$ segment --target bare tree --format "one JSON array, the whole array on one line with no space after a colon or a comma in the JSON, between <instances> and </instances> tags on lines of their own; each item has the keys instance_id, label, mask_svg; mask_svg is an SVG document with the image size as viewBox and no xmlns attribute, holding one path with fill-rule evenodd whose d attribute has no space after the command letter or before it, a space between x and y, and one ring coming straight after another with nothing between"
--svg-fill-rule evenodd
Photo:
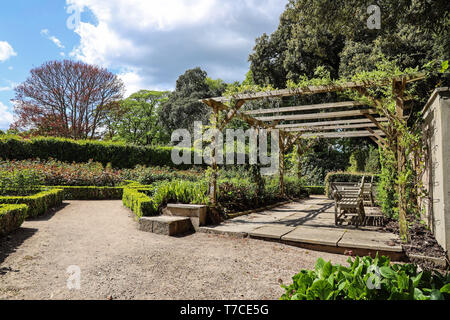
<instances>
[{"instance_id":1,"label":"bare tree","mask_svg":"<svg viewBox=\"0 0 450 320\"><path fill-rule=\"evenodd\" d=\"M39 67L31 70L31 76L23 83L15 88L14 110L17 120L11 127L21 130L32 130L38 134L59 136L77 139L92 139L98 136L100 127L108 107L115 101L122 99L124 88L123 82L115 75L104 68L79 62L66 60L48 62Z\"/></svg>"}]
</instances>

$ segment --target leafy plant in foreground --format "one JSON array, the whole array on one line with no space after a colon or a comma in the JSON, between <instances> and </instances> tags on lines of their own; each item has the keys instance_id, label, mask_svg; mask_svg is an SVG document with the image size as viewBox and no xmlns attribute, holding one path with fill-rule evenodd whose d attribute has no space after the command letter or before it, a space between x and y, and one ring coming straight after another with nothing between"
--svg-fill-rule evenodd
<instances>
[{"instance_id":1,"label":"leafy plant in foreground","mask_svg":"<svg viewBox=\"0 0 450 320\"><path fill-rule=\"evenodd\" d=\"M282 295L281 300L450 300L450 273L444 275L427 271L418 272L417 266L410 264L391 264L389 258L378 256L374 259L368 257L348 259L349 266L334 265L319 258L316 263L315 270L302 270L293 277L293 283L288 286L282 285L286 292Z\"/></svg>"}]
</instances>

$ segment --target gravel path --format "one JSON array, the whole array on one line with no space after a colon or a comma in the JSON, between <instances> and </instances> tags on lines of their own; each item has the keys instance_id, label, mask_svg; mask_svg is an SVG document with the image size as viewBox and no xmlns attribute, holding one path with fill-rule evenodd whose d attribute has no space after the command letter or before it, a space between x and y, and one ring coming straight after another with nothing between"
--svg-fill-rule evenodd
<instances>
[{"instance_id":1,"label":"gravel path","mask_svg":"<svg viewBox=\"0 0 450 320\"><path fill-rule=\"evenodd\" d=\"M310 251L281 244L251 239L242 239L199 233L180 238L175 238L138 231L136 222L130 211L122 206L120 201L69 201L61 209L50 213L36 220L26 221L19 230L7 237L0 238L0 299L213 299L277 299L284 291L279 285L280 279L289 284L292 276L302 268L312 268L317 258L322 257L335 263L346 263L346 256ZM79 290L69 290L67 286L67 268L74 265L81 269L81 286Z\"/></svg>"}]
</instances>

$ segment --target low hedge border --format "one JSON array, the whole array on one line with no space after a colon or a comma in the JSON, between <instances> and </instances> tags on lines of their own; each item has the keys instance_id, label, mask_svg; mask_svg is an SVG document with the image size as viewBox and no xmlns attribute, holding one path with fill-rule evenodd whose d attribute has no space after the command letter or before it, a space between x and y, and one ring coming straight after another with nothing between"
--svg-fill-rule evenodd
<instances>
[{"instance_id":1,"label":"low hedge border","mask_svg":"<svg viewBox=\"0 0 450 320\"><path fill-rule=\"evenodd\" d=\"M0 204L24 204L28 206L28 217L36 217L46 213L48 209L62 205L63 197L63 190L59 189L51 189L49 190L44 190L36 194L29 196L4 196L0 197Z\"/></svg>"},{"instance_id":2,"label":"low hedge border","mask_svg":"<svg viewBox=\"0 0 450 320\"><path fill-rule=\"evenodd\" d=\"M143 192L148 191L152 188L145 188L139 189L134 186L134 188L125 187L123 190L123 205L133 211L138 219L144 216L154 216L153 201L148 195Z\"/></svg>"},{"instance_id":3,"label":"low hedge border","mask_svg":"<svg viewBox=\"0 0 450 320\"><path fill-rule=\"evenodd\" d=\"M45 188L55 189L59 189L63 190L64 200L122 200L124 187L107 187L85 186L52 186Z\"/></svg>"},{"instance_id":4,"label":"low hedge border","mask_svg":"<svg viewBox=\"0 0 450 320\"><path fill-rule=\"evenodd\" d=\"M373 175L374 177L374 182L377 183L379 182L379 176L378 174L359 172L355 173L345 172L330 172L326 175L325 180L325 192L327 197L330 197L330 182L337 182L335 181L344 182L360 182L362 177L365 176L365 182L370 182L370 181Z\"/></svg>"},{"instance_id":5,"label":"low hedge border","mask_svg":"<svg viewBox=\"0 0 450 320\"><path fill-rule=\"evenodd\" d=\"M28 206L24 204L0 204L0 236L5 236L20 227L26 218L28 210Z\"/></svg>"}]
</instances>

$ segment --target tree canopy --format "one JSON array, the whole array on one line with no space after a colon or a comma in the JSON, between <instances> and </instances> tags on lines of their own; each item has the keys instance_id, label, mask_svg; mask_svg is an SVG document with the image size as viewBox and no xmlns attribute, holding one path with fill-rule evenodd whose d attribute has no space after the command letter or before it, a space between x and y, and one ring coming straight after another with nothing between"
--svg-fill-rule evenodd
<instances>
[{"instance_id":1,"label":"tree canopy","mask_svg":"<svg viewBox=\"0 0 450 320\"><path fill-rule=\"evenodd\" d=\"M210 113L210 109L198 100L200 99L222 95L225 90L227 85L221 80L213 80L207 77L207 73L199 68L188 70L177 79L175 91L170 94L168 100L158 109L158 113L160 121L165 130L169 133L177 129L185 129L192 130L194 121L200 121L204 122L208 121Z\"/></svg>"},{"instance_id":2,"label":"tree canopy","mask_svg":"<svg viewBox=\"0 0 450 320\"><path fill-rule=\"evenodd\" d=\"M315 69L323 65L330 73L332 78L350 75L363 70L369 71L374 69L381 56L397 60L401 68L421 66L432 60L446 60L450 51L450 2L443 0L431 1L409 0L390 0L377 2L381 15L381 29L369 29L366 24L370 16L367 10L373 1L355 0L348 1L340 0L290 0L280 19L278 29L270 35L264 34L256 40L255 47L249 58L252 72L255 82L260 85L270 84L277 88L285 88L287 80L297 81L302 76L312 77Z\"/></svg>"},{"instance_id":3,"label":"tree canopy","mask_svg":"<svg viewBox=\"0 0 450 320\"><path fill-rule=\"evenodd\" d=\"M79 139L96 138L108 108L112 103L121 99L124 89L123 83L117 76L105 69L96 66L69 60L62 61L50 61L37 68L33 69L29 78L24 82L15 88L15 97L14 101L17 120L12 127L16 129L29 130L41 135L52 135Z\"/></svg>"},{"instance_id":4,"label":"tree canopy","mask_svg":"<svg viewBox=\"0 0 450 320\"><path fill-rule=\"evenodd\" d=\"M120 102L116 108L111 108L108 125L110 136L114 140L118 140L139 145L152 145L159 144L164 141L166 142L170 139L164 133L160 125L157 113L158 108L168 99L169 92L154 91L146 90L142 90L133 94Z\"/></svg>"}]
</instances>

